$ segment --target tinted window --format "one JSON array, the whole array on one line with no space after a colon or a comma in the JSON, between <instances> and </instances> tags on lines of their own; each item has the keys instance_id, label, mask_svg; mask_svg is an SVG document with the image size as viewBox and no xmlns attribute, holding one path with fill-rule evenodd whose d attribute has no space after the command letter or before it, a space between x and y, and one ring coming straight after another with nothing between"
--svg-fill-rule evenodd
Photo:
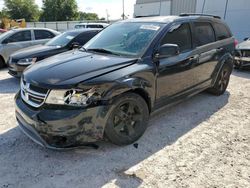
<instances>
[{"instance_id":1,"label":"tinted window","mask_svg":"<svg viewBox=\"0 0 250 188\"><path fill-rule=\"evenodd\" d=\"M225 25L216 23L215 22L214 27L216 34L216 39L218 40L222 40L228 38L232 37L231 36L231 34L228 30Z\"/></svg>"},{"instance_id":2,"label":"tinted window","mask_svg":"<svg viewBox=\"0 0 250 188\"><path fill-rule=\"evenodd\" d=\"M7 40L8 43L16 42L31 41L31 32L29 31L20 31L16 33L9 37Z\"/></svg>"},{"instance_id":3,"label":"tinted window","mask_svg":"<svg viewBox=\"0 0 250 188\"><path fill-rule=\"evenodd\" d=\"M178 25L173 27L166 35L163 39L161 43L161 45L166 44L176 44L180 47L180 51L182 52L188 50L190 50L192 47L191 37L191 33L190 29L189 24L181 24L183 25Z\"/></svg>"},{"instance_id":4,"label":"tinted window","mask_svg":"<svg viewBox=\"0 0 250 188\"><path fill-rule=\"evenodd\" d=\"M76 37L73 41L74 42L76 42L80 44L81 46L85 44L98 33L96 32L85 32L87 33L83 33Z\"/></svg>"},{"instance_id":5,"label":"tinted window","mask_svg":"<svg viewBox=\"0 0 250 188\"><path fill-rule=\"evenodd\" d=\"M78 33L71 32L70 34L70 32L66 32L66 33L61 34L55 37L45 44L48 46L58 46L63 47L69 44L78 34Z\"/></svg>"},{"instance_id":6,"label":"tinted window","mask_svg":"<svg viewBox=\"0 0 250 188\"><path fill-rule=\"evenodd\" d=\"M101 25L87 25L87 28L103 28L103 26Z\"/></svg>"},{"instance_id":7,"label":"tinted window","mask_svg":"<svg viewBox=\"0 0 250 188\"><path fill-rule=\"evenodd\" d=\"M37 40L46 39L53 38L55 35L52 33L48 31L44 30L34 30L35 35L35 39Z\"/></svg>"},{"instance_id":8,"label":"tinted window","mask_svg":"<svg viewBox=\"0 0 250 188\"><path fill-rule=\"evenodd\" d=\"M214 31L211 25L212 24L206 23L194 23L194 29L195 35L194 39L196 46L200 46L205 45L210 43L215 42L215 36Z\"/></svg>"}]
</instances>

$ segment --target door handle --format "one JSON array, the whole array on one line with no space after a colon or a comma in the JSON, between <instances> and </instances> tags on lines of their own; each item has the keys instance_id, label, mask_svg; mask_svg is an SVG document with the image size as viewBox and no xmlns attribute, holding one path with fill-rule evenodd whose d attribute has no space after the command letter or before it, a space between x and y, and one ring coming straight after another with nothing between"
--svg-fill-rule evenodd
<instances>
[{"instance_id":1,"label":"door handle","mask_svg":"<svg viewBox=\"0 0 250 188\"><path fill-rule=\"evenodd\" d=\"M224 48L217 48L217 50L215 51L219 52L223 51Z\"/></svg>"},{"instance_id":2,"label":"door handle","mask_svg":"<svg viewBox=\"0 0 250 188\"><path fill-rule=\"evenodd\" d=\"M189 58L189 62L190 61L198 60L199 55L194 55L196 56L192 56Z\"/></svg>"}]
</instances>

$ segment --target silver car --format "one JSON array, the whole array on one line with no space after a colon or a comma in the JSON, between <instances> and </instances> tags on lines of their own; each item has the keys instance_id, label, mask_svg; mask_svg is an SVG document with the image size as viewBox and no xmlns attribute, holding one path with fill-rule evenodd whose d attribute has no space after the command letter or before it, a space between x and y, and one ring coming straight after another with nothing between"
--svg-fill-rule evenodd
<instances>
[{"instance_id":1,"label":"silver car","mask_svg":"<svg viewBox=\"0 0 250 188\"><path fill-rule=\"evenodd\" d=\"M24 28L22 29L14 29L0 35L0 68L2 68L6 64L9 57L12 53L16 51L27 47L45 43L49 41L52 38L61 33L58 32L50 29L42 28Z\"/></svg>"}]
</instances>

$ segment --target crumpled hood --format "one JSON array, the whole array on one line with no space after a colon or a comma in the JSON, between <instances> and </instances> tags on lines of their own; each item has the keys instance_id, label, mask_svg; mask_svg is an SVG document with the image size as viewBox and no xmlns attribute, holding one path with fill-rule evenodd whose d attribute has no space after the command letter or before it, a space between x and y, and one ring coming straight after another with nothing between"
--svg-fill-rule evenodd
<instances>
[{"instance_id":1,"label":"crumpled hood","mask_svg":"<svg viewBox=\"0 0 250 188\"><path fill-rule=\"evenodd\" d=\"M246 50L249 49L250 51L250 40L246 40L248 41L245 41L239 44L236 48L237 49L241 49L239 50L246 49Z\"/></svg>"},{"instance_id":2,"label":"crumpled hood","mask_svg":"<svg viewBox=\"0 0 250 188\"><path fill-rule=\"evenodd\" d=\"M104 55L84 52L77 50L73 50L52 57L39 62L27 68L23 75L24 79L28 82L41 87L52 88L66 88L75 86L79 83L90 79L107 73L130 65L134 63L136 59L120 57L118 56Z\"/></svg>"},{"instance_id":3,"label":"crumpled hood","mask_svg":"<svg viewBox=\"0 0 250 188\"><path fill-rule=\"evenodd\" d=\"M52 52L51 51L60 49L60 47L54 46L38 45L34 46L26 48L25 48L14 53L11 57L14 59L21 59L25 58L36 57L41 54L42 55L43 55L48 52Z\"/></svg>"}]
</instances>

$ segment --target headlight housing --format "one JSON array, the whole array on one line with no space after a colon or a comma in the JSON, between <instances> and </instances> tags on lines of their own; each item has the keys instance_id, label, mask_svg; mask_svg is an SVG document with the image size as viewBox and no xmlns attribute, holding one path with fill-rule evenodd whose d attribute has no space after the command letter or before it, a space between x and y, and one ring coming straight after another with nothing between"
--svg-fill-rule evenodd
<instances>
[{"instance_id":1,"label":"headlight housing","mask_svg":"<svg viewBox=\"0 0 250 188\"><path fill-rule=\"evenodd\" d=\"M63 90L51 90L46 100L47 105L48 104L65 105L74 106L78 106L80 107L89 105L92 101L93 98L96 93L95 88L90 88L92 89L86 90L84 91L79 89Z\"/></svg>"},{"instance_id":2,"label":"headlight housing","mask_svg":"<svg viewBox=\"0 0 250 188\"><path fill-rule=\"evenodd\" d=\"M22 59L17 62L17 64L22 65L26 65L24 66L29 65L30 65L36 62L37 60L37 58L25 58L27 59Z\"/></svg>"}]
</instances>

